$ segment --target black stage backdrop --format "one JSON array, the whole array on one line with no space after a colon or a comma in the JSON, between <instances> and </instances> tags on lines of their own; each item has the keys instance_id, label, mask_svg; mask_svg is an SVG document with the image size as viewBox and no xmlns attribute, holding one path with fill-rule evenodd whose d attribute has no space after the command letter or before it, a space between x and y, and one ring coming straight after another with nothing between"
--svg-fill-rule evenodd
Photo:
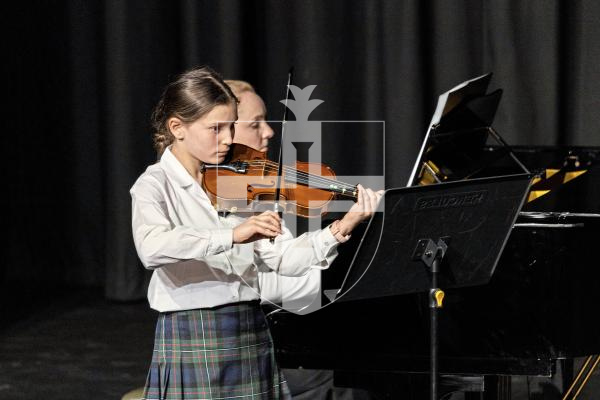
<instances>
[{"instance_id":1,"label":"black stage backdrop","mask_svg":"<svg viewBox=\"0 0 600 400\"><path fill-rule=\"evenodd\" d=\"M8 232L0 274L2 292L18 294L12 300L23 304L29 296L65 286L102 286L109 298L123 300L143 298L148 275L139 263L131 240L129 187L154 158L148 117L164 85L176 74L192 66L208 64L228 78L244 79L254 84L266 101L272 119L281 119L287 69L295 65L298 86L317 85L312 97L325 100L310 117L315 120L385 120L386 186L404 186L439 94L465 80L487 72L494 72L491 89L502 87L505 91L494 126L510 144L541 145L600 145L600 3L595 0L581 1L516 0L428 1L198 1L114 0L110 1L27 2L4 12L5 77L4 158L8 182L4 197L3 231ZM358 164L367 173L375 172L383 150L377 147L360 159L337 138L325 138L323 160L342 173L354 174Z\"/></svg>"}]
</instances>

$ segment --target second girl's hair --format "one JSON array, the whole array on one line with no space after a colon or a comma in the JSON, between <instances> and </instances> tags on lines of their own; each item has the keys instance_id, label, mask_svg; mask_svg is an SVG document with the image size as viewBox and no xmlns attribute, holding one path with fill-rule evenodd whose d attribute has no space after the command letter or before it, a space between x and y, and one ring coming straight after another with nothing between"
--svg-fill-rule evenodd
<instances>
[{"instance_id":1,"label":"second girl's hair","mask_svg":"<svg viewBox=\"0 0 600 400\"><path fill-rule=\"evenodd\" d=\"M238 97L243 93L245 92L249 92L256 93L256 92L252 85L249 83L245 81L239 80L225 80L224 82L231 88L234 94Z\"/></svg>"},{"instance_id":2,"label":"second girl's hair","mask_svg":"<svg viewBox=\"0 0 600 400\"><path fill-rule=\"evenodd\" d=\"M166 86L158 103L152 113L151 120L154 131L153 139L154 147L159 157L164 151L175 139L168 126L168 120L173 117L177 117L185 123L190 123L207 114L217 105L236 104L237 99L229 87L223 80L220 75L206 65L186 71Z\"/></svg>"}]
</instances>

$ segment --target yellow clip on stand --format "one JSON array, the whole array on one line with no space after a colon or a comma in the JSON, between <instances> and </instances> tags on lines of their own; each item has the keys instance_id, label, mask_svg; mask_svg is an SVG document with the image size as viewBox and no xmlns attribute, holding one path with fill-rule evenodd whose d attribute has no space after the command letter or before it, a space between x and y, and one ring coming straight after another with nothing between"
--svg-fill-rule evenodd
<instances>
[{"instance_id":1,"label":"yellow clip on stand","mask_svg":"<svg viewBox=\"0 0 600 400\"><path fill-rule=\"evenodd\" d=\"M443 306L443 301L445 294L441 289L436 289L433 293L433 299L435 303L435 307L438 308L442 308Z\"/></svg>"}]
</instances>

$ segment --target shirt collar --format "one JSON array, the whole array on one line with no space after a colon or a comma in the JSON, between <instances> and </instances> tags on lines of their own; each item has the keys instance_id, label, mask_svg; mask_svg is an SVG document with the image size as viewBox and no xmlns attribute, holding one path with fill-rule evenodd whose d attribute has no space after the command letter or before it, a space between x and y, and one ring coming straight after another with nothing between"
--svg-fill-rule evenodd
<instances>
[{"instance_id":1,"label":"shirt collar","mask_svg":"<svg viewBox=\"0 0 600 400\"><path fill-rule=\"evenodd\" d=\"M193 177L189 174L185 168L173 154L171 151L169 145L165 150L162 155L160 161L160 165L162 169L166 172L166 174L182 187L185 188L191 186L194 182Z\"/></svg>"}]
</instances>

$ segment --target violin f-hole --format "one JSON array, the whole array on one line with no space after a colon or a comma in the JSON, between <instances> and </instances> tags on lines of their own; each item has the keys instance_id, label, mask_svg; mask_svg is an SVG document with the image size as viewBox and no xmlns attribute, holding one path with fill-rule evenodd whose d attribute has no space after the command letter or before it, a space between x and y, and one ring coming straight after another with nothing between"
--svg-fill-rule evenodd
<instances>
[{"instance_id":1,"label":"violin f-hole","mask_svg":"<svg viewBox=\"0 0 600 400\"><path fill-rule=\"evenodd\" d=\"M253 182L253 183L248 185L249 189L251 187L262 188L272 188L274 187L276 183L272 180L266 183L259 183ZM249 193L250 192L253 190L248 189Z\"/></svg>"}]
</instances>

